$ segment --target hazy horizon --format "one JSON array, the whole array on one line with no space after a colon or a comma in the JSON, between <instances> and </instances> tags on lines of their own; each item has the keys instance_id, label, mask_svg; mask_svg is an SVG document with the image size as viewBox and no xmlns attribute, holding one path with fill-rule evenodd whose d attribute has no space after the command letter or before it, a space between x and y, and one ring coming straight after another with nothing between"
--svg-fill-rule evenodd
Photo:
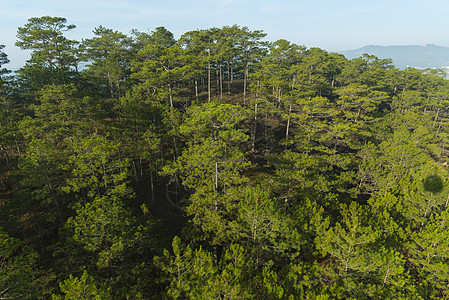
<instances>
[{"instance_id":1,"label":"hazy horizon","mask_svg":"<svg viewBox=\"0 0 449 300\"><path fill-rule=\"evenodd\" d=\"M449 41L446 37L445 28L449 28L449 22L444 13L449 10L449 2L441 1L389 1L383 0L373 3L345 0L336 2L327 0L315 1L299 1L287 0L282 2L263 0L239 0L211 1L197 0L185 2L171 0L167 1L120 0L98 1L60 1L50 0L43 3L27 0L3 3L0 15L0 43L6 46L5 50L10 60L9 69L16 69L24 64L30 52L21 50L15 46L17 28L26 24L29 18L48 15L67 18L68 24L75 24L77 28L66 34L68 38L79 40L92 37L92 30L100 25L129 34L132 29L146 32L154 30L157 26L164 26L178 38L186 31L231 25L247 26L251 30L263 30L267 35L266 41L274 41L282 38L307 47L317 47L333 52L358 49L368 45L413 45L432 44L449 47Z\"/></svg>"}]
</instances>

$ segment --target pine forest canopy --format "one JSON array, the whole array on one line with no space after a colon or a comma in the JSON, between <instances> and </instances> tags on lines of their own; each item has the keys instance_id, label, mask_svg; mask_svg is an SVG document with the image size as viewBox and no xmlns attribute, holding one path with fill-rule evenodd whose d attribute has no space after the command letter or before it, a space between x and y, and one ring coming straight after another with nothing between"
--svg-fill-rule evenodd
<instances>
[{"instance_id":1,"label":"pine forest canopy","mask_svg":"<svg viewBox=\"0 0 449 300\"><path fill-rule=\"evenodd\" d=\"M391 60L367 55L348 60L343 55L297 45L286 40L267 42L265 32L236 25L189 31L177 39L163 26L148 32L134 31L129 35L101 26L93 30L94 37L79 41L68 39L66 33L77 28L62 17L34 17L18 30L16 46L33 51L28 62L13 74L7 70L9 60L1 45L0 49L0 299L433 299L446 299L449 291L449 213L448 209L449 189L449 83L439 70L396 69Z\"/></svg>"}]
</instances>

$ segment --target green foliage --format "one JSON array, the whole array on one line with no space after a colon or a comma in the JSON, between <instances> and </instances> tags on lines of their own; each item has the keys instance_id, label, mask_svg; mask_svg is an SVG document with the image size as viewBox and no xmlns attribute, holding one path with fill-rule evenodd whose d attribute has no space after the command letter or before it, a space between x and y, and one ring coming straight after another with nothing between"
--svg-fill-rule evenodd
<instances>
[{"instance_id":1,"label":"green foliage","mask_svg":"<svg viewBox=\"0 0 449 300\"><path fill-rule=\"evenodd\" d=\"M0 297L7 299L34 299L38 296L39 288L36 281L37 275L36 265L37 253L25 245L18 239L11 237L0 228Z\"/></svg>"},{"instance_id":2,"label":"green foliage","mask_svg":"<svg viewBox=\"0 0 449 300\"><path fill-rule=\"evenodd\" d=\"M280 203L273 198L268 191L262 189L259 185L255 187L244 187L227 196L229 200L235 200L228 209L232 219L230 223L230 229L234 236L233 240L238 241L249 249L258 264L262 258L271 257L282 257L286 259L294 260L296 255L299 255L301 244L304 243L301 236L298 232L295 224L283 210L285 203Z\"/></svg>"},{"instance_id":3,"label":"green foliage","mask_svg":"<svg viewBox=\"0 0 449 300\"><path fill-rule=\"evenodd\" d=\"M67 178L67 187L63 188L65 192L81 192L85 200L105 196L117 196L124 197L132 195L128 187L127 189L126 182L128 175L129 161L126 159L121 159L119 150L120 144L116 144L97 134L94 134L74 141L71 145L72 154L69 158L68 165L62 166L63 169L72 169L73 178Z\"/></svg>"},{"instance_id":4,"label":"green foliage","mask_svg":"<svg viewBox=\"0 0 449 300\"><path fill-rule=\"evenodd\" d=\"M338 283L343 286L347 295L352 295L357 298L384 294L387 291L407 291L406 287L407 279L405 272L405 258L395 250L379 246L383 233L375 227L376 221L369 218L368 209L353 202L347 207L342 207L342 221L327 229L322 228L318 229L317 246L322 252L323 256L327 256L330 261L330 268L322 270L329 276ZM381 290L376 287L382 285Z\"/></svg>"},{"instance_id":5,"label":"green foliage","mask_svg":"<svg viewBox=\"0 0 449 300\"><path fill-rule=\"evenodd\" d=\"M5 68L1 69L1 67L8 63L9 63L9 59L7 58L7 54L1 50L5 47L4 45L0 45L0 79L1 77L1 76L10 72Z\"/></svg>"},{"instance_id":6,"label":"green foliage","mask_svg":"<svg viewBox=\"0 0 449 300\"><path fill-rule=\"evenodd\" d=\"M90 299L95 300L112 299L108 293L108 292L103 289L97 287L97 285L93 277L91 277L85 270L83 274L79 279L70 275L68 279L60 283L60 289L64 296L53 294L52 299L56 300L61 299L65 299L69 300L76 299L81 299L86 300Z\"/></svg>"},{"instance_id":7,"label":"green foliage","mask_svg":"<svg viewBox=\"0 0 449 300\"><path fill-rule=\"evenodd\" d=\"M442 299L448 298L448 172L449 84L437 70L397 70L389 60L367 55L351 60L318 48L308 48L283 40L266 43L264 32L234 25L187 32L178 40L163 26L145 34L134 30L131 36L102 26L93 29L94 36L79 42L68 39L64 33L76 27L63 18L46 16L31 18L18 31L18 47L33 51L25 66L10 76L4 67L9 61L0 44L0 226L6 230L0 232L0 298L29 299L43 298L64 299Z\"/></svg>"},{"instance_id":8,"label":"green foliage","mask_svg":"<svg viewBox=\"0 0 449 300\"><path fill-rule=\"evenodd\" d=\"M24 81L23 85L28 87L30 90L43 87L48 84L69 84L73 69L77 70L79 61L75 55L77 42L66 38L62 33L77 27L74 25L66 25L67 21L65 18L57 17L44 16L30 18L24 27L18 27L16 46L21 48L34 50L26 65L18 71L19 75Z\"/></svg>"},{"instance_id":9,"label":"green foliage","mask_svg":"<svg viewBox=\"0 0 449 300\"><path fill-rule=\"evenodd\" d=\"M137 53L138 59L134 61L132 78L141 81L140 88L149 92L157 93L160 100L169 100L170 107L174 106L174 88L175 84L190 78L192 72L192 68L189 62L192 58L186 52L182 47L177 44L167 47L162 44L156 43L152 43L147 45Z\"/></svg>"},{"instance_id":10,"label":"green foliage","mask_svg":"<svg viewBox=\"0 0 449 300\"><path fill-rule=\"evenodd\" d=\"M97 265L101 267L105 267L109 265L111 260L124 254L126 248L131 247L134 240L135 229L134 224L135 221L128 210L123 207L122 201L115 196L105 197L94 199L94 201L86 204L77 210L77 214L75 218L70 218L67 222L67 226L74 229L74 240L83 244L85 249L89 251L98 252L98 260Z\"/></svg>"},{"instance_id":11,"label":"green foliage","mask_svg":"<svg viewBox=\"0 0 449 300\"><path fill-rule=\"evenodd\" d=\"M132 58L132 39L124 34L101 26L93 30L95 37L83 41L82 48L84 52L84 58L89 64L87 74L92 73L95 78L100 78L102 82L107 82L106 86L111 97L115 97L123 94L123 81L129 77L130 69L130 62Z\"/></svg>"},{"instance_id":12,"label":"green foliage","mask_svg":"<svg viewBox=\"0 0 449 300\"><path fill-rule=\"evenodd\" d=\"M449 278L449 270L446 263L447 258L448 236L447 220L448 214L447 209L438 214L433 214L428 220L426 225L421 228L421 230L410 233L410 240L406 246L410 261L411 261L416 272L424 279L420 284L427 297L434 299L442 297L447 293L447 285Z\"/></svg>"},{"instance_id":13,"label":"green foliage","mask_svg":"<svg viewBox=\"0 0 449 300\"><path fill-rule=\"evenodd\" d=\"M162 270L165 274L169 283L167 294L170 298L175 299L183 298L192 299L215 299L219 297L226 299L250 299L254 297L251 290L250 281L250 275L255 269L254 263L248 257L244 249L240 246L236 244L232 244L225 252L218 266L214 263L213 255L208 251L201 248L194 250L189 246L183 247L179 238L175 237L172 244L174 255L172 256L166 249L164 252L164 257L156 257L155 262Z\"/></svg>"},{"instance_id":14,"label":"green foliage","mask_svg":"<svg viewBox=\"0 0 449 300\"><path fill-rule=\"evenodd\" d=\"M81 196L81 201L76 204L77 216L69 219L66 225L74 230L74 240L83 244L86 250L99 252L99 259L97 263L100 266L107 266L112 259L122 254L126 248L132 244L135 231L135 221L130 212L124 205L124 201L134 197L131 190L127 185L129 161L120 159L119 150L119 144L114 144L99 135L95 134L82 139L77 143L72 144L73 155L69 158L69 165L63 166L72 170L73 178L67 179L67 186L62 189L66 192L78 192Z\"/></svg>"}]
</instances>

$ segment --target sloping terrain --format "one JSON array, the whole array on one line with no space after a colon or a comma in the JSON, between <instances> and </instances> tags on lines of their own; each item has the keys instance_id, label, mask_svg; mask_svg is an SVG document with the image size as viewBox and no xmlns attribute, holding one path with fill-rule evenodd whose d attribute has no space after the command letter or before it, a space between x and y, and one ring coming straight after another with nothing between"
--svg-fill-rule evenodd
<instances>
[{"instance_id":1,"label":"sloping terrain","mask_svg":"<svg viewBox=\"0 0 449 300\"><path fill-rule=\"evenodd\" d=\"M397 68L403 69L407 67L426 68L439 68L445 66L449 66L449 48L430 44L426 45L395 46L388 46L370 45L354 50L340 51L339 53L343 54L346 58L351 59L358 57L366 53L372 55L374 55L380 58L391 58Z\"/></svg>"}]
</instances>

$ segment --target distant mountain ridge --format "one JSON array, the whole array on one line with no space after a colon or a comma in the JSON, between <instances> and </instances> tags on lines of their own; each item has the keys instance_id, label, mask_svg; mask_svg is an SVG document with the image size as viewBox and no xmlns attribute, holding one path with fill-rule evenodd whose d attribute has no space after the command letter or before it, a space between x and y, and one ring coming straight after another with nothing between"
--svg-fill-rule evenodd
<instances>
[{"instance_id":1,"label":"distant mountain ridge","mask_svg":"<svg viewBox=\"0 0 449 300\"><path fill-rule=\"evenodd\" d=\"M355 50L339 51L338 53L343 54L346 58L351 59L359 57L365 53L376 56L380 58L392 58L394 65L398 68L403 69L409 66L419 68L438 68L446 66L449 66L449 47L444 47L431 44L425 45L394 46L369 45Z\"/></svg>"}]
</instances>

